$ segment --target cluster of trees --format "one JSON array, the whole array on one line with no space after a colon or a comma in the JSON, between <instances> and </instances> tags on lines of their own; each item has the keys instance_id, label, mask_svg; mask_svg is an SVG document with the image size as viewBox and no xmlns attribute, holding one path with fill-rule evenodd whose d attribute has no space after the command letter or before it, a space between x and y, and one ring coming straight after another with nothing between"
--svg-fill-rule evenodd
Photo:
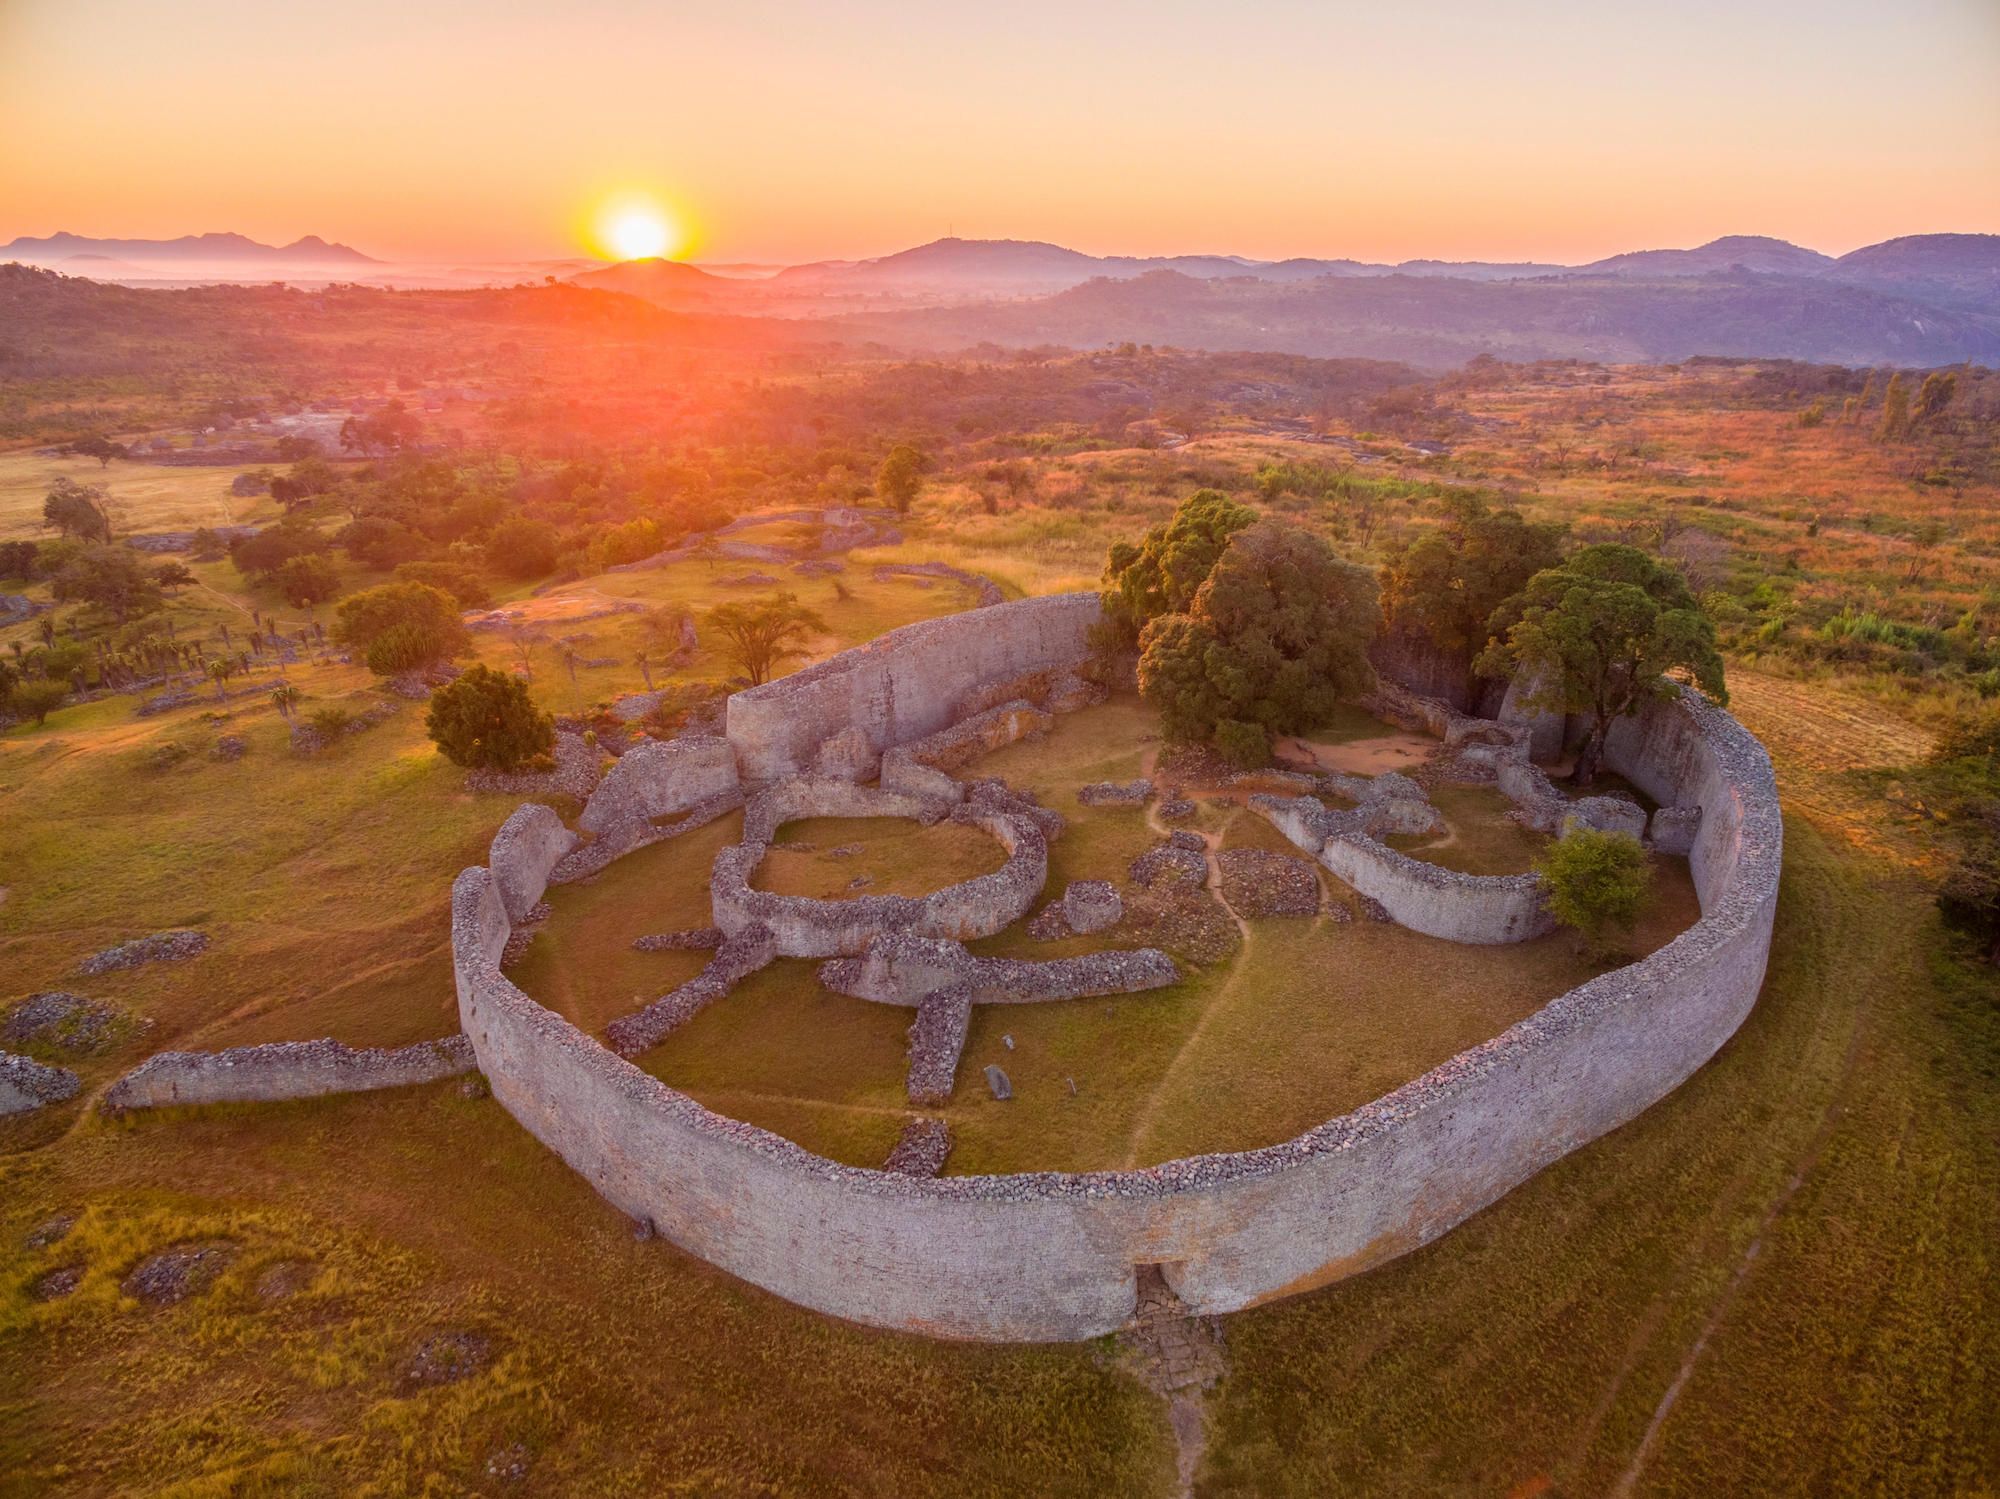
<instances>
[{"instance_id":1,"label":"cluster of trees","mask_svg":"<svg viewBox=\"0 0 2000 1499\"><path fill-rule=\"evenodd\" d=\"M1140 691L1160 710L1164 731L1174 741L1207 743L1233 764L1248 767L1268 762L1275 739L1322 723L1342 700L1367 689L1374 681L1366 650L1380 622L1375 579L1366 569L1341 560L1319 536L1281 521L1267 520L1215 490L1194 493L1138 546L1121 543L1111 548L1103 580L1102 646L1137 650Z\"/></svg>"}]
</instances>

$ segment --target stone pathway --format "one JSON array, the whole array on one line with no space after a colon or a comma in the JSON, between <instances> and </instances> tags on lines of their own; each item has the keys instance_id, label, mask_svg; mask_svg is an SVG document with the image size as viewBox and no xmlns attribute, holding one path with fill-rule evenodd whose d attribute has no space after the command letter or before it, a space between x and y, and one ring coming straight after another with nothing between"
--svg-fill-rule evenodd
<instances>
[{"instance_id":1,"label":"stone pathway","mask_svg":"<svg viewBox=\"0 0 2000 1499\"><path fill-rule=\"evenodd\" d=\"M1177 1495L1192 1495L1192 1483L1207 1444L1206 1394L1228 1370L1219 1319L1190 1315L1155 1265L1139 1268L1138 1298L1134 1324L1117 1337L1120 1358L1141 1383L1165 1402L1176 1449Z\"/></svg>"}]
</instances>

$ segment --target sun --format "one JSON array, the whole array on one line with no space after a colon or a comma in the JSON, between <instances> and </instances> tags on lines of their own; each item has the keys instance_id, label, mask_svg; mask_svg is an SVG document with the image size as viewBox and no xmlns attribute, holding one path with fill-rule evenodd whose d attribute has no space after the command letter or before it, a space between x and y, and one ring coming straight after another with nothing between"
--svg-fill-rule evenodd
<instances>
[{"instance_id":1,"label":"sun","mask_svg":"<svg viewBox=\"0 0 2000 1499\"><path fill-rule=\"evenodd\" d=\"M604 204L596 215L592 237L602 251L621 261L673 256L684 248L684 235L675 218L654 199L638 195L623 195Z\"/></svg>"}]
</instances>

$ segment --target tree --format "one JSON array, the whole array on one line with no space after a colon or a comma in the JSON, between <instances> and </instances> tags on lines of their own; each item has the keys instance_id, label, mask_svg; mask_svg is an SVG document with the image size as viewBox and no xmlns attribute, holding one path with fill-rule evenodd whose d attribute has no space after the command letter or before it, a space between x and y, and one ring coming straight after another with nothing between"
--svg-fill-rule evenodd
<instances>
[{"instance_id":1,"label":"tree","mask_svg":"<svg viewBox=\"0 0 2000 1499\"><path fill-rule=\"evenodd\" d=\"M524 681L477 663L433 693L425 725L441 753L458 766L509 771L551 751L555 740L553 718L535 706Z\"/></svg>"},{"instance_id":2,"label":"tree","mask_svg":"<svg viewBox=\"0 0 2000 1499\"><path fill-rule=\"evenodd\" d=\"M64 537L74 537L81 541L108 544L112 539L111 523L105 506L106 496L102 487L82 484L64 475L56 479L46 496L43 509L44 524L55 529Z\"/></svg>"},{"instance_id":3,"label":"tree","mask_svg":"<svg viewBox=\"0 0 2000 1499\"><path fill-rule=\"evenodd\" d=\"M325 460L315 456L308 456L295 463L290 474L275 476L270 483L270 493L277 502L290 510L334 489L339 481L339 475Z\"/></svg>"},{"instance_id":4,"label":"tree","mask_svg":"<svg viewBox=\"0 0 2000 1499\"><path fill-rule=\"evenodd\" d=\"M1469 694L1480 680L1474 663L1488 640L1488 622L1501 605L1525 588L1532 576L1558 563L1566 525L1529 523L1514 509L1494 510L1476 496L1447 499L1442 526L1391 552L1382 574L1382 608L1388 624L1418 632L1442 653L1464 666Z\"/></svg>"},{"instance_id":5,"label":"tree","mask_svg":"<svg viewBox=\"0 0 2000 1499\"><path fill-rule=\"evenodd\" d=\"M103 469L113 460L129 458L130 452L126 446L99 435L94 434L68 444L65 450L72 455L96 458Z\"/></svg>"},{"instance_id":6,"label":"tree","mask_svg":"<svg viewBox=\"0 0 2000 1499\"><path fill-rule=\"evenodd\" d=\"M1882 421L1877 434L1879 442L1900 441L1909 437L1911 428L1908 392L1900 373L1892 374L1885 391Z\"/></svg>"},{"instance_id":7,"label":"tree","mask_svg":"<svg viewBox=\"0 0 2000 1499\"><path fill-rule=\"evenodd\" d=\"M19 717L32 718L38 727L44 724L49 713L61 706L68 696L68 688L60 681L50 679L18 681L6 698L6 706Z\"/></svg>"},{"instance_id":8,"label":"tree","mask_svg":"<svg viewBox=\"0 0 2000 1499\"><path fill-rule=\"evenodd\" d=\"M397 580L426 584L450 594L460 609L485 609L492 605L492 594L486 580L470 567L447 561L412 561L399 564L394 570Z\"/></svg>"},{"instance_id":9,"label":"tree","mask_svg":"<svg viewBox=\"0 0 2000 1499\"><path fill-rule=\"evenodd\" d=\"M1381 623L1374 574L1339 558L1321 537L1283 522L1266 520L1232 534L1185 612L1163 613L1149 622L1140 635L1139 682L1142 693L1161 713L1163 733L1171 740L1208 742L1233 763L1247 767L1266 763L1275 736L1309 729L1325 721L1342 701L1370 688L1375 680L1365 652Z\"/></svg>"},{"instance_id":10,"label":"tree","mask_svg":"<svg viewBox=\"0 0 2000 1499\"><path fill-rule=\"evenodd\" d=\"M1170 520L1152 529L1137 548L1125 542L1112 545L1100 585L1106 627L1114 645L1131 648L1148 622L1164 614L1185 612L1232 536L1256 522L1256 512L1213 489L1202 489L1184 499Z\"/></svg>"},{"instance_id":11,"label":"tree","mask_svg":"<svg viewBox=\"0 0 2000 1499\"><path fill-rule=\"evenodd\" d=\"M290 683L281 683L272 689L270 696L273 705L284 719L289 723L293 721L298 706L304 695L298 687Z\"/></svg>"},{"instance_id":12,"label":"tree","mask_svg":"<svg viewBox=\"0 0 2000 1499\"><path fill-rule=\"evenodd\" d=\"M36 572L39 559L39 550L35 542L28 541L0 541L0 578L31 578Z\"/></svg>"},{"instance_id":13,"label":"tree","mask_svg":"<svg viewBox=\"0 0 2000 1499\"><path fill-rule=\"evenodd\" d=\"M708 625L723 637L725 655L740 668L753 688L769 680L775 668L787 659L802 654L809 637L828 628L819 614L800 604L792 593L784 592L752 604L724 604L710 611Z\"/></svg>"},{"instance_id":14,"label":"tree","mask_svg":"<svg viewBox=\"0 0 2000 1499\"><path fill-rule=\"evenodd\" d=\"M893 447L878 469L876 484L877 493L896 511L907 513L921 489L923 473L927 465L925 455L914 446L904 443Z\"/></svg>"},{"instance_id":15,"label":"tree","mask_svg":"<svg viewBox=\"0 0 2000 1499\"><path fill-rule=\"evenodd\" d=\"M153 571L153 577L162 589L176 589L191 586L196 582L195 574L181 562L171 560L160 564Z\"/></svg>"},{"instance_id":16,"label":"tree","mask_svg":"<svg viewBox=\"0 0 2000 1499\"><path fill-rule=\"evenodd\" d=\"M1531 710L1589 714L1591 726L1572 773L1577 786L1593 784L1610 726L1651 698L1669 697L1678 690L1664 673L1685 670L1700 688L1721 703L1728 700L1713 628L1678 571L1632 546L1606 542L1582 548L1560 565L1537 574L1519 597L1503 606L1490 623L1493 639L1479 658L1478 669L1485 675L1523 674L1534 684L1524 705Z\"/></svg>"},{"instance_id":17,"label":"tree","mask_svg":"<svg viewBox=\"0 0 2000 1499\"><path fill-rule=\"evenodd\" d=\"M1548 846L1535 864L1543 884L1545 905L1556 920L1576 933L1587 952L1595 958L1608 955L1610 933L1631 931L1651 890L1652 866L1640 842L1630 834L1578 827Z\"/></svg>"},{"instance_id":18,"label":"tree","mask_svg":"<svg viewBox=\"0 0 2000 1499\"><path fill-rule=\"evenodd\" d=\"M80 601L107 611L122 625L133 616L148 613L162 606L161 580L141 562L139 555L123 547L103 545L89 547L57 573L52 588L58 601Z\"/></svg>"},{"instance_id":19,"label":"tree","mask_svg":"<svg viewBox=\"0 0 2000 1499\"><path fill-rule=\"evenodd\" d=\"M1917 398L1915 410L1915 422L1920 425L1931 425L1938 421L1951 405L1956 395L1957 379L1955 372L1935 371L1926 376Z\"/></svg>"},{"instance_id":20,"label":"tree","mask_svg":"<svg viewBox=\"0 0 2000 1499\"><path fill-rule=\"evenodd\" d=\"M297 607L311 608L332 598L338 593L341 581L338 569L324 554L308 553L292 557L276 570L273 579L286 600Z\"/></svg>"},{"instance_id":21,"label":"tree","mask_svg":"<svg viewBox=\"0 0 2000 1499\"><path fill-rule=\"evenodd\" d=\"M218 656L209 659L205 664L206 674L215 682L218 701L225 699L224 686L229 677L235 674L237 667L235 660L225 656Z\"/></svg>"},{"instance_id":22,"label":"tree","mask_svg":"<svg viewBox=\"0 0 2000 1499\"><path fill-rule=\"evenodd\" d=\"M325 552L328 548L327 537L310 525L289 519L275 526L265 528L255 535L236 538L229 547L232 563L245 576L259 579L274 574L295 557Z\"/></svg>"},{"instance_id":23,"label":"tree","mask_svg":"<svg viewBox=\"0 0 2000 1499\"><path fill-rule=\"evenodd\" d=\"M337 641L361 652L370 670L379 675L393 675L451 659L469 649L470 640L451 597L441 591L421 583L397 582L360 592L340 602L333 633Z\"/></svg>"},{"instance_id":24,"label":"tree","mask_svg":"<svg viewBox=\"0 0 2000 1499\"><path fill-rule=\"evenodd\" d=\"M279 438L275 445L275 455L281 461L295 463L303 459L318 456L322 451L321 444L316 440L302 436L288 435Z\"/></svg>"},{"instance_id":25,"label":"tree","mask_svg":"<svg viewBox=\"0 0 2000 1499\"><path fill-rule=\"evenodd\" d=\"M545 575L554 569L558 547L558 535L554 526L545 521L515 516L494 527L486 541L487 555L493 567L506 576L524 580Z\"/></svg>"},{"instance_id":26,"label":"tree","mask_svg":"<svg viewBox=\"0 0 2000 1499\"><path fill-rule=\"evenodd\" d=\"M365 417L349 417L343 423L338 436L343 447L373 454L393 452L414 445L420 432L418 420L405 409L401 401L392 399L379 410Z\"/></svg>"}]
</instances>

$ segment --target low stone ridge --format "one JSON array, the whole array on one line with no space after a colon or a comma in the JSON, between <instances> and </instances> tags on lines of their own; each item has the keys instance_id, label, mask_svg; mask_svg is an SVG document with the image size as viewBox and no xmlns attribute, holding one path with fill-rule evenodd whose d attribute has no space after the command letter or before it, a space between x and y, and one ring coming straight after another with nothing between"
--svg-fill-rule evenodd
<instances>
[{"instance_id":1,"label":"low stone ridge","mask_svg":"<svg viewBox=\"0 0 2000 1499\"><path fill-rule=\"evenodd\" d=\"M968 987L961 985L949 985L926 994L917 1006L916 1016L907 1033L909 1061L906 1090L910 1103L920 1106L938 1106L948 1101L955 1087L955 1074L969 1027L972 1001Z\"/></svg>"},{"instance_id":2,"label":"low stone ridge","mask_svg":"<svg viewBox=\"0 0 2000 1499\"><path fill-rule=\"evenodd\" d=\"M724 937L711 960L696 977L632 1015L617 1018L607 1027L606 1036L613 1050L625 1057L640 1055L729 991L743 978L769 964L779 954L771 933L761 926L751 926Z\"/></svg>"},{"instance_id":3,"label":"low stone ridge","mask_svg":"<svg viewBox=\"0 0 2000 1499\"><path fill-rule=\"evenodd\" d=\"M788 896L753 889L748 881L765 856L767 844L750 841L719 850L712 866L710 888L715 925L729 933L760 926L772 932L780 956L827 957L858 954L879 937L894 932L961 939L994 935L1024 915L1047 879L1047 843L1034 821L1014 814L993 814L962 806L952 810L951 820L985 829L1008 849L1008 857L1000 870L940 889L924 897L862 896L837 901ZM864 789L819 781L815 788L835 787L851 795ZM767 810L761 822L776 814Z\"/></svg>"},{"instance_id":4,"label":"low stone ridge","mask_svg":"<svg viewBox=\"0 0 2000 1499\"><path fill-rule=\"evenodd\" d=\"M110 1047L127 1024L123 1010L109 1002L60 991L46 991L30 995L10 1008L0 1026L0 1043L44 1047L64 1054L88 1055Z\"/></svg>"},{"instance_id":5,"label":"low stone ridge","mask_svg":"<svg viewBox=\"0 0 2000 1499\"><path fill-rule=\"evenodd\" d=\"M1109 693L1105 687L1084 677L1072 670L1058 673L1041 702L1045 710L1052 714L1068 714L1108 701Z\"/></svg>"},{"instance_id":6,"label":"low stone ridge","mask_svg":"<svg viewBox=\"0 0 2000 1499\"><path fill-rule=\"evenodd\" d=\"M1190 799L1177 795L1163 799L1156 810L1161 821L1173 823L1190 821L1194 819L1198 810L1196 803Z\"/></svg>"},{"instance_id":7,"label":"low stone ridge","mask_svg":"<svg viewBox=\"0 0 2000 1499\"><path fill-rule=\"evenodd\" d=\"M64 1068L47 1065L14 1053L0 1052L0 1115L28 1112L73 1097L80 1089L80 1081L76 1074Z\"/></svg>"},{"instance_id":8,"label":"low stone ridge","mask_svg":"<svg viewBox=\"0 0 2000 1499\"><path fill-rule=\"evenodd\" d=\"M143 1258L126 1276L121 1285L126 1295L156 1306L174 1305L208 1288L236 1256L238 1245L227 1239L176 1244Z\"/></svg>"},{"instance_id":9,"label":"low stone ridge","mask_svg":"<svg viewBox=\"0 0 2000 1499\"><path fill-rule=\"evenodd\" d=\"M1128 783L1094 782L1084 786L1076 793L1079 803L1086 806L1116 806L1135 807L1144 805L1154 794L1154 785L1149 779L1141 778Z\"/></svg>"},{"instance_id":10,"label":"low stone ridge","mask_svg":"<svg viewBox=\"0 0 2000 1499\"><path fill-rule=\"evenodd\" d=\"M464 1074L477 1065L471 1044L462 1034L394 1049L357 1049L329 1039L268 1043L213 1052L160 1052L115 1082L104 1094L100 1107L109 1112L190 1104L279 1101L419 1084Z\"/></svg>"},{"instance_id":11,"label":"low stone ridge","mask_svg":"<svg viewBox=\"0 0 2000 1499\"><path fill-rule=\"evenodd\" d=\"M103 950L84 959L76 970L80 975L93 976L129 969L153 962L180 962L193 958L207 949L210 943L206 934L193 930L176 930L143 937Z\"/></svg>"},{"instance_id":12,"label":"low stone ridge","mask_svg":"<svg viewBox=\"0 0 2000 1499\"><path fill-rule=\"evenodd\" d=\"M930 578L951 581L973 589L977 598L976 609L1005 603L1005 594L992 580L939 562L917 564L897 563L880 564L874 570L874 577L878 582L900 577Z\"/></svg>"},{"instance_id":13,"label":"low stone ridge","mask_svg":"<svg viewBox=\"0 0 2000 1499\"><path fill-rule=\"evenodd\" d=\"M675 837L705 825L744 805L745 795L739 787L719 793L686 809L678 819L663 826L645 822L631 822L572 850L550 873L549 883L553 885L572 883L594 876L623 854Z\"/></svg>"},{"instance_id":14,"label":"low stone ridge","mask_svg":"<svg viewBox=\"0 0 2000 1499\"><path fill-rule=\"evenodd\" d=\"M1123 915L1123 903L1115 888L1107 881L1075 881L1068 886L1063 896L1040 913L1030 925L1029 934L1039 940L1057 940L1067 936L1095 934L1116 925Z\"/></svg>"},{"instance_id":15,"label":"low stone ridge","mask_svg":"<svg viewBox=\"0 0 2000 1499\"><path fill-rule=\"evenodd\" d=\"M632 941L634 950L650 951L715 950L724 943L724 934L717 928L711 926L643 936Z\"/></svg>"},{"instance_id":16,"label":"low stone ridge","mask_svg":"<svg viewBox=\"0 0 2000 1499\"><path fill-rule=\"evenodd\" d=\"M480 1372L491 1360L493 1352L492 1338L481 1332L454 1330L432 1334L419 1343L404 1366L400 1382L405 1389L433 1387L460 1382Z\"/></svg>"},{"instance_id":17,"label":"low stone ridge","mask_svg":"<svg viewBox=\"0 0 2000 1499\"><path fill-rule=\"evenodd\" d=\"M1217 855L1223 901L1245 918L1289 916L1310 918L1319 912L1322 888L1313 866L1302 860L1270 851L1250 849L1225 849Z\"/></svg>"},{"instance_id":18,"label":"low stone ridge","mask_svg":"<svg viewBox=\"0 0 2000 1499\"><path fill-rule=\"evenodd\" d=\"M907 1122L884 1164L882 1170L909 1176L927 1178L939 1175L954 1143L947 1121L931 1116L914 1116Z\"/></svg>"},{"instance_id":19,"label":"low stone ridge","mask_svg":"<svg viewBox=\"0 0 2000 1499\"><path fill-rule=\"evenodd\" d=\"M1206 856L1206 841L1199 832L1184 829L1171 832L1167 839L1167 846L1174 849L1187 851Z\"/></svg>"},{"instance_id":20,"label":"low stone ridge","mask_svg":"<svg viewBox=\"0 0 2000 1499\"><path fill-rule=\"evenodd\" d=\"M1147 850L1132 861L1128 869L1128 876L1142 888L1150 887L1163 876L1172 876L1198 884L1206 880L1208 869L1203 845L1199 835L1191 832L1176 831L1168 842ZM1196 847L1173 841L1184 837L1192 839Z\"/></svg>"},{"instance_id":21,"label":"low stone ridge","mask_svg":"<svg viewBox=\"0 0 2000 1499\"><path fill-rule=\"evenodd\" d=\"M984 813L1005 813L1028 818L1041 830L1046 841L1054 841L1066 831L1067 822L1059 811L1041 805L1031 791L1011 789L1000 778L987 778L965 784L965 805L972 810Z\"/></svg>"},{"instance_id":22,"label":"low stone ridge","mask_svg":"<svg viewBox=\"0 0 2000 1499\"><path fill-rule=\"evenodd\" d=\"M804 777L781 782L751 798L745 806L743 844L770 845L783 825L802 819L828 817L851 818L885 817L911 819L927 826L942 820L952 809L949 801L841 780Z\"/></svg>"},{"instance_id":23,"label":"low stone ridge","mask_svg":"<svg viewBox=\"0 0 2000 1499\"><path fill-rule=\"evenodd\" d=\"M517 796L546 795L568 795L580 799L590 798L602 777L600 751L576 732L557 731L552 752L553 770L507 772L491 769L474 769L464 778L467 789L477 793Z\"/></svg>"},{"instance_id":24,"label":"low stone ridge","mask_svg":"<svg viewBox=\"0 0 2000 1499\"><path fill-rule=\"evenodd\" d=\"M820 966L820 982L834 992L882 1003L918 1006L927 995L946 988L962 988L973 1003L1034 1003L1135 992L1169 986L1181 976L1170 957L1155 949L1112 950L1048 961L973 956L961 942L893 934L877 939L861 957L837 959Z\"/></svg>"}]
</instances>

